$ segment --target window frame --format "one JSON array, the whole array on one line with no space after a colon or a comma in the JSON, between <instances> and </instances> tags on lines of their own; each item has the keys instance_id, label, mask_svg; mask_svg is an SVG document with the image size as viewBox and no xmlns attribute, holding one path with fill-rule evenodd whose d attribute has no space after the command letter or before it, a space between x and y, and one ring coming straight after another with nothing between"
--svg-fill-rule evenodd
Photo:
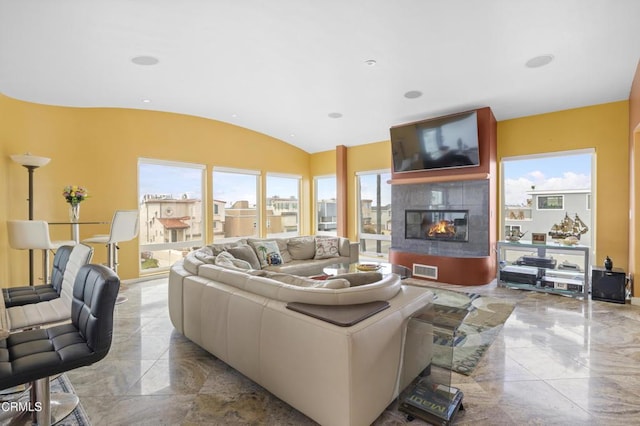
<instances>
[{"instance_id":1,"label":"window frame","mask_svg":"<svg viewBox=\"0 0 640 426\"><path fill-rule=\"evenodd\" d=\"M224 237L216 239L215 234L215 224L213 220L211 224L212 234L212 239L214 243L224 243L237 241L244 238L260 238L261 234L262 212L261 191L262 175L259 170L245 169L221 166L213 166L211 173L212 184L211 197L212 204L215 204L216 194L215 190L216 186L216 180L214 175L216 172L221 173L242 175L255 177L255 201L256 219L254 223L255 234L250 236Z\"/></svg>"},{"instance_id":2,"label":"window frame","mask_svg":"<svg viewBox=\"0 0 640 426\"><path fill-rule=\"evenodd\" d=\"M314 182L314 202L313 204L314 218L313 222L316 235L320 235L337 236L337 221L338 217L337 212L337 176L334 174L330 175L324 175L314 176L313 180ZM334 183L334 196L333 198L336 202L336 229L328 231L319 229L320 222L319 211L319 197L318 182L322 179L333 179Z\"/></svg>"},{"instance_id":3,"label":"window frame","mask_svg":"<svg viewBox=\"0 0 640 426\"><path fill-rule=\"evenodd\" d=\"M199 170L201 174L200 185L200 201L201 207L200 239L185 241L158 243L143 243L142 236L145 223L143 223L143 215L140 213L140 227L141 231L138 240L138 256L142 260L142 253L149 251L153 252L156 251L182 249L200 246L204 246L207 224L205 204L206 172L207 166L203 164L169 160L154 159L145 157L139 157L137 163L137 191L139 199L139 209L141 212L144 204L142 200L146 194L141 194L140 182L141 176L141 172L140 168L143 164ZM163 267L147 269L142 269L142 262L138 261L138 266L139 274L142 276L168 270L169 267Z\"/></svg>"},{"instance_id":4,"label":"window frame","mask_svg":"<svg viewBox=\"0 0 640 426\"><path fill-rule=\"evenodd\" d=\"M301 232L302 202L301 204L302 182L302 177L301 175L272 172L267 172L265 175L265 194L264 198L265 208L265 215L268 208L269 208L268 199L270 198L269 187L269 179L274 178L289 179L296 180L297 184L297 189L296 200L297 204L296 217L296 229L295 233L281 232L283 233L270 233L270 222L268 216L266 217L265 234L265 238L275 238L299 236Z\"/></svg>"},{"instance_id":5,"label":"window frame","mask_svg":"<svg viewBox=\"0 0 640 426\"><path fill-rule=\"evenodd\" d=\"M388 174L391 179L391 169L380 169L376 170L360 171L355 173L356 183L356 207L357 235L358 241L365 240L373 240L377 241L376 252L366 251L363 250L363 245L361 244L360 250L361 254L376 257L384 256L384 251L378 252L378 247L381 247L384 242L391 244L391 232L387 235L383 234L373 234L363 232L362 201L361 188L361 176L381 175L381 185L383 181L382 175ZM390 207L389 212L390 216L392 213L392 208L391 197L389 203ZM385 182L389 187L390 192L391 190L391 185Z\"/></svg>"}]
</instances>

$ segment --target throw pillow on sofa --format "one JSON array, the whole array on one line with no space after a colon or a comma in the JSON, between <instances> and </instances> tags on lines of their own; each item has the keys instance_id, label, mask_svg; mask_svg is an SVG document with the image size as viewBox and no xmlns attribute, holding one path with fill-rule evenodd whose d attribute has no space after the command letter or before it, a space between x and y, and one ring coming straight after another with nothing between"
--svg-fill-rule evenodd
<instances>
[{"instance_id":1,"label":"throw pillow on sofa","mask_svg":"<svg viewBox=\"0 0 640 426\"><path fill-rule=\"evenodd\" d=\"M278 246L282 260L283 263L291 262L292 258L288 250L288 246L287 239L281 238L275 240Z\"/></svg>"},{"instance_id":2,"label":"throw pillow on sofa","mask_svg":"<svg viewBox=\"0 0 640 426\"><path fill-rule=\"evenodd\" d=\"M215 257L215 265L231 269L245 271L252 269L251 264L244 260L234 258L232 254L226 251L221 253Z\"/></svg>"},{"instance_id":3,"label":"throw pillow on sofa","mask_svg":"<svg viewBox=\"0 0 640 426\"><path fill-rule=\"evenodd\" d=\"M236 241L227 243L215 243L208 246L206 247L212 252L213 256L216 256L225 251L229 248L236 247L243 245L246 245L246 240L241 239L241 240Z\"/></svg>"},{"instance_id":4,"label":"throw pillow on sofa","mask_svg":"<svg viewBox=\"0 0 640 426\"><path fill-rule=\"evenodd\" d=\"M248 245L239 245L241 246L227 248L226 252L229 252L234 258L239 259L246 261L250 264L252 269L261 269L261 265L259 261L253 248Z\"/></svg>"},{"instance_id":5,"label":"throw pillow on sofa","mask_svg":"<svg viewBox=\"0 0 640 426\"><path fill-rule=\"evenodd\" d=\"M313 259L315 254L315 238L312 236L307 236L305 237L294 237L289 240L287 244L288 250L293 260L302 260Z\"/></svg>"},{"instance_id":6,"label":"throw pillow on sofa","mask_svg":"<svg viewBox=\"0 0 640 426\"><path fill-rule=\"evenodd\" d=\"M194 251L193 254L194 257L202 262L211 264L215 263L215 256L211 248L209 247L204 247L202 248Z\"/></svg>"},{"instance_id":7,"label":"throw pillow on sofa","mask_svg":"<svg viewBox=\"0 0 640 426\"><path fill-rule=\"evenodd\" d=\"M277 265L282 264L282 257L281 257L278 245L276 241L270 240L252 240L248 242L253 248L260 263L261 267L272 265Z\"/></svg>"},{"instance_id":8,"label":"throw pillow on sofa","mask_svg":"<svg viewBox=\"0 0 640 426\"><path fill-rule=\"evenodd\" d=\"M339 251L339 238L335 237L315 237L315 250L314 259L325 259L340 256Z\"/></svg>"},{"instance_id":9,"label":"throw pillow on sofa","mask_svg":"<svg viewBox=\"0 0 640 426\"><path fill-rule=\"evenodd\" d=\"M253 243L257 243L265 241L274 241L276 242L282 259L282 263L287 263L292 261L292 258L288 250L287 241L289 240L286 238L277 238L265 240L263 239L248 238L247 241L253 247Z\"/></svg>"}]
</instances>

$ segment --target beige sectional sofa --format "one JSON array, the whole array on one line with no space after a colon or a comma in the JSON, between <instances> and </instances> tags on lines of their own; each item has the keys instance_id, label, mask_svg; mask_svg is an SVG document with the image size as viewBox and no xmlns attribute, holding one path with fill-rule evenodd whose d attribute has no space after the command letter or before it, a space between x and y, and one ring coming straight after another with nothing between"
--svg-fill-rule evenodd
<instances>
[{"instance_id":1,"label":"beige sectional sofa","mask_svg":"<svg viewBox=\"0 0 640 426\"><path fill-rule=\"evenodd\" d=\"M230 254L237 260L246 262L254 269L260 269L302 276L320 275L324 267L337 263L357 263L359 258L359 243L350 242L347 238L339 237L315 236L301 236L288 238L242 239L235 242L222 244L211 244L195 252L184 261L188 263L192 262L196 266L207 263L214 263L217 255L224 251Z\"/></svg>"},{"instance_id":2,"label":"beige sectional sofa","mask_svg":"<svg viewBox=\"0 0 640 426\"><path fill-rule=\"evenodd\" d=\"M323 425L369 425L381 414L413 377L430 364L432 335L406 329L411 315L432 301L433 294L424 288L403 285L397 275L374 274L341 277L331 280L316 280L268 270L246 269L244 264L222 252L215 256L210 249L202 248L171 267L169 282L169 313L174 327L188 338L292 406ZM388 302L389 307L352 326L343 327L288 309L286 304L294 302L328 306L359 304L380 300ZM403 353L405 346L411 347L410 353ZM412 336L412 342L407 345L404 340Z\"/></svg>"}]
</instances>

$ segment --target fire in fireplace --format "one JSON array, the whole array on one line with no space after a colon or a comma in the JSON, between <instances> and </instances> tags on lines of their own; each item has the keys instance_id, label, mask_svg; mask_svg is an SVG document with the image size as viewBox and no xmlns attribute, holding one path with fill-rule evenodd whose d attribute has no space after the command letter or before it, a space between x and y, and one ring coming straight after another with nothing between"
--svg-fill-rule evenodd
<instances>
[{"instance_id":1,"label":"fire in fireplace","mask_svg":"<svg viewBox=\"0 0 640 426\"><path fill-rule=\"evenodd\" d=\"M405 238L410 239L420 239L442 241L447 241L468 242L468 210L405 210Z\"/></svg>"}]
</instances>

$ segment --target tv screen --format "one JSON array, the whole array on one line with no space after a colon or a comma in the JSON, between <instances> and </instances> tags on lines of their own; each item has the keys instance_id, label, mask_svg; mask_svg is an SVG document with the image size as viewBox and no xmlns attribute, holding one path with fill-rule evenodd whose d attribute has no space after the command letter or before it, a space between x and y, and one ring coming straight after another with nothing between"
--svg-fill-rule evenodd
<instances>
[{"instance_id":1,"label":"tv screen","mask_svg":"<svg viewBox=\"0 0 640 426\"><path fill-rule=\"evenodd\" d=\"M477 117L476 111L469 112L393 127L390 131L394 172L406 172L423 170L479 166L478 134Z\"/></svg>"}]
</instances>

